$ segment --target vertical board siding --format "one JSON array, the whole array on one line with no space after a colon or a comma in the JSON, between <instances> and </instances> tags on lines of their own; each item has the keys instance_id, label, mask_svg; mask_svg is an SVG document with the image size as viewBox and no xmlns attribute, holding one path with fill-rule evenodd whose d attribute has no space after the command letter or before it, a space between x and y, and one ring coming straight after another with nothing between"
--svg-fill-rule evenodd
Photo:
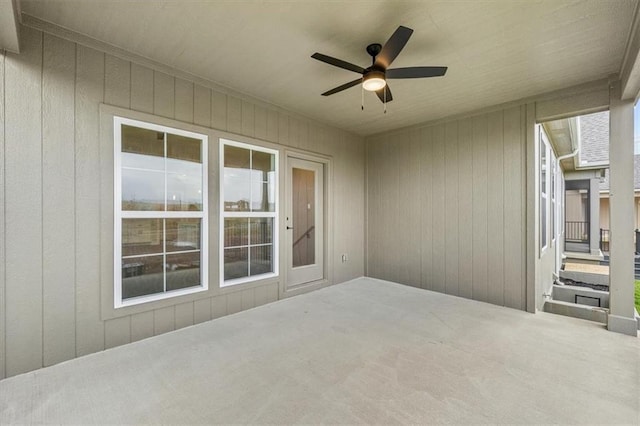
<instances>
[{"instance_id":1,"label":"vertical board siding","mask_svg":"<svg viewBox=\"0 0 640 426\"><path fill-rule=\"evenodd\" d=\"M154 335L159 335L171 331L175 330L175 306L170 306L168 307L162 308L154 310Z\"/></svg>"},{"instance_id":2,"label":"vertical board siding","mask_svg":"<svg viewBox=\"0 0 640 426\"><path fill-rule=\"evenodd\" d=\"M32 370L71 358L95 352L278 300L278 282L224 294L205 295L197 300L106 320L101 315L102 290L113 282L113 237L112 232L113 182L96 172L103 167L112 167L113 146L109 142L101 145L99 104L104 103L293 146L298 146L333 157L334 187L339 183L341 189L334 193L333 229L336 251L349 254L349 262L334 264L335 274L342 281L364 275L364 167L364 140L262 105L257 105L134 63L27 28L23 28L24 49L20 55L0 53L0 199L5 208L0 210L0 306L6 307L0 315L0 378ZM209 197L213 204L210 226L211 286L216 289L218 275L217 178L211 173ZM212 172L217 171L218 155L216 141L211 141L209 156Z\"/></svg>"},{"instance_id":3,"label":"vertical board siding","mask_svg":"<svg viewBox=\"0 0 640 426\"><path fill-rule=\"evenodd\" d=\"M518 107L420 128L367 138L367 275L413 285L412 277L416 268L423 288L520 309L525 309L524 189L525 183L523 107ZM402 266L399 272L392 263ZM411 236L404 227L413 230ZM400 195L394 198L393 191Z\"/></svg>"},{"instance_id":4,"label":"vertical board siding","mask_svg":"<svg viewBox=\"0 0 640 426\"><path fill-rule=\"evenodd\" d=\"M277 142L279 138L278 120L279 120L278 112L270 109L267 112L267 133L266 140L273 142Z\"/></svg>"},{"instance_id":5,"label":"vertical board siding","mask_svg":"<svg viewBox=\"0 0 640 426\"><path fill-rule=\"evenodd\" d=\"M525 265L521 256L513 256L514 253L524 252L524 240L512 237L520 234L525 225L523 218L523 202L525 198L523 194L522 183L525 179L524 154L523 124L521 120L523 107L514 107L504 112L504 197L505 202L504 217L504 257L505 275L504 300L506 306L518 309L526 309L525 292L526 279L524 275Z\"/></svg>"},{"instance_id":6,"label":"vertical board siding","mask_svg":"<svg viewBox=\"0 0 640 426\"><path fill-rule=\"evenodd\" d=\"M191 123L193 122L194 112L194 84L182 79L175 79L175 118L181 121Z\"/></svg>"},{"instance_id":7,"label":"vertical board siding","mask_svg":"<svg viewBox=\"0 0 640 426\"><path fill-rule=\"evenodd\" d=\"M211 97L211 127L222 130L227 130L227 99L226 95L212 90Z\"/></svg>"},{"instance_id":8,"label":"vertical board siding","mask_svg":"<svg viewBox=\"0 0 640 426\"><path fill-rule=\"evenodd\" d=\"M232 96L227 96L227 105L226 118L227 122L226 127L227 131L238 134L242 134L242 101L239 99Z\"/></svg>"},{"instance_id":9,"label":"vertical board siding","mask_svg":"<svg viewBox=\"0 0 640 426\"><path fill-rule=\"evenodd\" d=\"M211 298L211 318L213 319L221 317L227 315L227 295L219 295Z\"/></svg>"},{"instance_id":10,"label":"vertical board siding","mask_svg":"<svg viewBox=\"0 0 640 426\"><path fill-rule=\"evenodd\" d=\"M4 82L5 56L4 51L0 51L0 207L0 239L0 307L2 307L2 312L0 312L0 379L6 376L5 367L5 337L6 333L5 316L5 270L6 266L5 259L6 248L5 219L5 144L4 136L5 134L4 127L5 122L4 103Z\"/></svg>"},{"instance_id":11,"label":"vertical board siding","mask_svg":"<svg viewBox=\"0 0 640 426\"><path fill-rule=\"evenodd\" d=\"M110 348L122 345L131 342L131 316L126 316L105 321L105 330L104 334L105 338L105 348Z\"/></svg>"},{"instance_id":12,"label":"vertical board siding","mask_svg":"<svg viewBox=\"0 0 640 426\"><path fill-rule=\"evenodd\" d=\"M503 158L504 148L503 139L504 131L502 110L488 115L488 173L487 177L488 225L488 292L487 297L489 302L498 305L504 305L504 183L504 167Z\"/></svg>"},{"instance_id":13,"label":"vertical board siding","mask_svg":"<svg viewBox=\"0 0 640 426\"><path fill-rule=\"evenodd\" d=\"M132 97L131 92L131 63L106 54L105 59L105 74L104 95L106 103L126 108L130 107ZM113 212L114 205L113 200L113 179L107 180L101 180L101 229L102 233L100 239L101 253L114 253L113 238L106 231L113 222L113 215L106 212ZM126 316L109 320L104 323L104 345L106 349L131 342L131 316ZM113 169L113 161L106 160L113 157L113 143L100 145L101 164ZM100 262L102 272L101 276L105 283L113 283L113 262Z\"/></svg>"},{"instance_id":14,"label":"vertical board siding","mask_svg":"<svg viewBox=\"0 0 640 426\"><path fill-rule=\"evenodd\" d=\"M106 55L105 60L105 103L122 107L129 108L131 97L131 73L131 66L130 62L114 57L110 55Z\"/></svg>"},{"instance_id":15,"label":"vertical board siding","mask_svg":"<svg viewBox=\"0 0 640 426\"><path fill-rule=\"evenodd\" d=\"M254 127L255 123L254 116L254 108L253 104L247 101L241 101L241 130L240 134L253 137L254 135Z\"/></svg>"},{"instance_id":16,"label":"vertical board siding","mask_svg":"<svg viewBox=\"0 0 640 426\"><path fill-rule=\"evenodd\" d=\"M226 298L226 314L233 314L242 311L242 292L235 292L233 293L229 293Z\"/></svg>"},{"instance_id":17,"label":"vertical board siding","mask_svg":"<svg viewBox=\"0 0 640 426\"><path fill-rule=\"evenodd\" d=\"M194 85L194 113L193 122L198 125L206 127L211 127L211 90L205 87L198 85Z\"/></svg>"},{"instance_id":18,"label":"vertical board siding","mask_svg":"<svg viewBox=\"0 0 640 426\"><path fill-rule=\"evenodd\" d=\"M154 315L153 311L148 311L137 314L131 315L131 340L132 342L141 340L150 337L154 336Z\"/></svg>"},{"instance_id":19,"label":"vertical board siding","mask_svg":"<svg viewBox=\"0 0 640 426\"><path fill-rule=\"evenodd\" d=\"M154 103L153 114L170 118L174 118L175 108L175 78L162 72L154 71L154 94L153 99Z\"/></svg>"},{"instance_id":20,"label":"vertical board siding","mask_svg":"<svg viewBox=\"0 0 640 426\"><path fill-rule=\"evenodd\" d=\"M421 145L420 148L420 177L417 185L421 191L421 274L422 288L430 290L434 288L433 281L433 213L432 209L433 199L433 146L431 142L433 133L432 127L420 130Z\"/></svg>"},{"instance_id":21,"label":"vertical board siding","mask_svg":"<svg viewBox=\"0 0 640 426\"><path fill-rule=\"evenodd\" d=\"M204 299L199 299L194 302L194 323L196 324L207 321L211 320L211 301L209 297Z\"/></svg>"},{"instance_id":22,"label":"vertical board siding","mask_svg":"<svg viewBox=\"0 0 640 426\"><path fill-rule=\"evenodd\" d=\"M440 292L445 292L446 270L446 243L445 220L447 213L445 206L446 189L445 172L445 130L444 125L439 125L434 127L433 140L433 158L431 163L432 169L432 201L430 207L432 211L432 268L433 272L431 289Z\"/></svg>"},{"instance_id":23,"label":"vertical board siding","mask_svg":"<svg viewBox=\"0 0 640 426\"><path fill-rule=\"evenodd\" d=\"M99 307L101 290L99 285L100 279L100 178L96 170L100 170L99 147L99 103L103 102L104 88L104 54L82 46L77 46L75 98L75 174L76 212L75 219L76 241L75 247L76 265L76 357L104 349L104 325L101 319Z\"/></svg>"},{"instance_id":24,"label":"vertical board siding","mask_svg":"<svg viewBox=\"0 0 640 426\"><path fill-rule=\"evenodd\" d=\"M175 328L177 329L186 327L194 324L194 302L187 302L175 306Z\"/></svg>"},{"instance_id":25,"label":"vertical board siding","mask_svg":"<svg viewBox=\"0 0 640 426\"><path fill-rule=\"evenodd\" d=\"M6 253L5 277L6 352L6 375L13 375L42 367L43 363L42 270L43 264L42 241L42 45L43 34L23 27L21 32L24 48L20 55L7 53L5 60L5 216L5 247L9 249Z\"/></svg>"},{"instance_id":26,"label":"vertical board siding","mask_svg":"<svg viewBox=\"0 0 640 426\"><path fill-rule=\"evenodd\" d=\"M472 259L473 271L473 299L481 301L488 301L487 278L488 259L487 254L488 248L487 187L487 137L488 125L486 115L475 117L472 122L473 144L472 150L473 154L473 186L472 202L473 222L472 242L474 249L474 254Z\"/></svg>"},{"instance_id":27,"label":"vertical board siding","mask_svg":"<svg viewBox=\"0 0 640 426\"><path fill-rule=\"evenodd\" d=\"M421 287L421 273L420 269L421 255L420 232L421 228L420 211L420 188L416 185L406 185L406 182L412 182L420 179L420 139L418 130L409 131L406 149L399 153L399 165L405 165L405 167L399 167L399 182L398 193L402 198L399 204L399 213L402 222L398 228L401 232L402 236L400 250L400 269L402 282L415 287ZM402 220L401 212L406 212L406 217Z\"/></svg>"},{"instance_id":28,"label":"vertical board siding","mask_svg":"<svg viewBox=\"0 0 640 426\"><path fill-rule=\"evenodd\" d=\"M153 113L154 105L154 73L151 69L135 64L131 64L131 99L130 101L131 109L148 113Z\"/></svg>"},{"instance_id":29,"label":"vertical board siding","mask_svg":"<svg viewBox=\"0 0 640 426\"><path fill-rule=\"evenodd\" d=\"M472 193L473 189L472 130L472 122L469 118L459 121L458 128L458 163L454 166L458 171L458 243L459 247L458 252L458 296L464 297L469 299L473 298L473 268L472 264L473 254L473 226L472 203L473 197Z\"/></svg>"},{"instance_id":30,"label":"vertical board siding","mask_svg":"<svg viewBox=\"0 0 640 426\"><path fill-rule=\"evenodd\" d=\"M459 266L458 213L459 209L458 154L458 122L449 122L445 128L445 194L445 248L445 290L446 294L459 295Z\"/></svg>"},{"instance_id":31,"label":"vertical board siding","mask_svg":"<svg viewBox=\"0 0 640 426\"><path fill-rule=\"evenodd\" d=\"M45 34L43 48L42 109L42 177L43 181L42 196L43 235L43 362L45 366L74 358L76 352L75 343L75 171L74 156L69 154L75 151L74 136L74 97L76 48L75 44Z\"/></svg>"}]
</instances>

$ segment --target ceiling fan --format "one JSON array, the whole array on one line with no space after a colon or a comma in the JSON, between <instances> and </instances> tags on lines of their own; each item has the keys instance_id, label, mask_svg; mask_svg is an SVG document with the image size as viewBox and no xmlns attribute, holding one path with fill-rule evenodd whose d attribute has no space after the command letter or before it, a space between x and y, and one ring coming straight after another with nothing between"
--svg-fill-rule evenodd
<instances>
[{"instance_id":1,"label":"ceiling fan","mask_svg":"<svg viewBox=\"0 0 640 426\"><path fill-rule=\"evenodd\" d=\"M361 83L364 90L375 92L380 100L384 103L394 100L386 80L393 79L422 78L444 76L448 67L434 66L408 67L402 68L388 68L404 47L413 33L412 29L400 25L384 46L377 43L368 45L366 50L372 57L372 65L366 69L354 64L316 52L310 57L334 66L355 72L362 75L361 77L322 93L322 96L329 96L357 85Z\"/></svg>"}]
</instances>

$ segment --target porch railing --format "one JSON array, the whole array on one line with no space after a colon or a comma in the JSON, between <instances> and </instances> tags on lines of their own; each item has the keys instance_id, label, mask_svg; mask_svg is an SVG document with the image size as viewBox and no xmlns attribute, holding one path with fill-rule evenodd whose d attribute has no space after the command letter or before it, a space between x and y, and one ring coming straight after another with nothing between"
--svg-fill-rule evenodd
<instances>
[{"instance_id":1,"label":"porch railing","mask_svg":"<svg viewBox=\"0 0 640 426\"><path fill-rule=\"evenodd\" d=\"M566 221L565 224L565 240L569 242L589 242L589 223L582 221Z\"/></svg>"},{"instance_id":2,"label":"porch railing","mask_svg":"<svg viewBox=\"0 0 640 426\"><path fill-rule=\"evenodd\" d=\"M600 250L603 252L609 252L609 246L610 240L609 229L602 229L601 227L600 232Z\"/></svg>"},{"instance_id":3,"label":"porch railing","mask_svg":"<svg viewBox=\"0 0 640 426\"><path fill-rule=\"evenodd\" d=\"M609 253L610 249L610 230L606 229L600 228L600 251ZM636 255L640 254L640 230L634 230L634 237L635 253Z\"/></svg>"}]
</instances>

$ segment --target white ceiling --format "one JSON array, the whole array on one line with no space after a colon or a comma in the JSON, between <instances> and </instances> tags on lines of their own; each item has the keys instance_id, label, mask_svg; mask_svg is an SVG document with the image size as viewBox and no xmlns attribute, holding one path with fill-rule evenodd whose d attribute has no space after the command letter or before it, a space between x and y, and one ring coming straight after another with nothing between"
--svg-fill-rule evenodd
<instances>
[{"instance_id":1,"label":"white ceiling","mask_svg":"<svg viewBox=\"0 0 640 426\"><path fill-rule=\"evenodd\" d=\"M331 125L362 135L367 135L432 120L595 80L619 72L637 0L424 1L412 2L388 1L206 1L22 0L21 9L25 13L210 80L235 90ZM330 66L309 58L316 51L366 67L371 63L364 47L373 42L384 43L400 24L416 31L392 67L430 65L450 67L447 76L440 78L389 81L394 97L385 115L375 94L365 92L365 111L360 111L361 91L359 86L329 97L321 97L320 93L356 78L357 74Z\"/></svg>"}]
</instances>

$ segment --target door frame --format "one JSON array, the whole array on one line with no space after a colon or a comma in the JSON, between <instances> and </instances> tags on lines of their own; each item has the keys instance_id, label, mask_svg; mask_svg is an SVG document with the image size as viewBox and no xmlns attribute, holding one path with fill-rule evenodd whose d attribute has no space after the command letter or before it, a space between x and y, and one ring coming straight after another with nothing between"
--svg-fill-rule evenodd
<instances>
[{"instance_id":1,"label":"door frame","mask_svg":"<svg viewBox=\"0 0 640 426\"><path fill-rule=\"evenodd\" d=\"M293 149L285 149L281 161L280 178L283 183L283 189L280 194L280 204L282 208L279 220L279 229L286 229L286 211L288 200L290 182L287 181L287 172L290 162L290 158L305 160L319 163L323 165L324 206L323 213L323 256L324 262L322 279L299 285L292 289L287 289L288 275L288 270L287 266L289 250L286 240L286 232L280 232L280 267L281 279L279 285L279 298L289 297L315 290L333 284L333 278L333 205L332 184L333 178L332 157Z\"/></svg>"}]
</instances>

